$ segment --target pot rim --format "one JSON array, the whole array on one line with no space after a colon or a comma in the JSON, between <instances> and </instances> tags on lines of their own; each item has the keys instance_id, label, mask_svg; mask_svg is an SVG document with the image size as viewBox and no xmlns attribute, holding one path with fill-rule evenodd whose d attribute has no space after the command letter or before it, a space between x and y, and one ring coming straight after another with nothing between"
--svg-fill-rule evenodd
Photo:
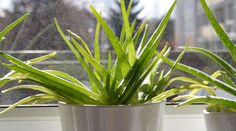
<instances>
[{"instance_id":1,"label":"pot rim","mask_svg":"<svg viewBox=\"0 0 236 131\"><path fill-rule=\"evenodd\" d=\"M205 115L221 115L234 114L236 115L236 112L208 112L207 109L205 109L201 112Z\"/></svg>"},{"instance_id":2,"label":"pot rim","mask_svg":"<svg viewBox=\"0 0 236 131\"><path fill-rule=\"evenodd\" d=\"M130 105L81 105L71 104L67 104L63 102L59 101L58 104L58 105L62 105L75 106L83 108L93 107L94 108L110 108L114 107L119 108L133 108L138 107L149 106L160 105L164 103L166 103L166 101L162 101L154 103L146 103L142 104Z\"/></svg>"}]
</instances>

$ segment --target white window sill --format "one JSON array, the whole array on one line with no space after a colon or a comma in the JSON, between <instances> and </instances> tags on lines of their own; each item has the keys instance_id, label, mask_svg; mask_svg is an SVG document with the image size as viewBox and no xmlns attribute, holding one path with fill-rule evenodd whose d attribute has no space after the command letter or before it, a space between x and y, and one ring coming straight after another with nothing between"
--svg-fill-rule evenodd
<instances>
[{"instance_id":1,"label":"white window sill","mask_svg":"<svg viewBox=\"0 0 236 131\"><path fill-rule=\"evenodd\" d=\"M58 109L57 107L21 107L23 108L18 108L1 116L0 117L0 126L2 131L61 131L60 123L60 119ZM194 105L186 107L180 108L175 108L171 105L167 105L163 131L206 131L203 116L203 114L201 113L205 106L203 105Z\"/></svg>"}]
</instances>

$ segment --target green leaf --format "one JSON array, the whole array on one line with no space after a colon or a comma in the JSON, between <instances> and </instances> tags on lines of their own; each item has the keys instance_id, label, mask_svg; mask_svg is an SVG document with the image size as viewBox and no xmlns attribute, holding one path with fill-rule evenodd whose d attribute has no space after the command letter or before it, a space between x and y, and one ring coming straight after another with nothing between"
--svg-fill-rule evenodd
<instances>
[{"instance_id":1,"label":"green leaf","mask_svg":"<svg viewBox=\"0 0 236 131\"><path fill-rule=\"evenodd\" d=\"M49 95L45 94L39 94L37 95L31 96L21 100L15 103L7 108L0 112L0 115L5 113L6 112L11 110L20 105L31 103L34 103L34 101L39 100L45 99L47 100L54 101L58 101L58 99L54 96Z\"/></svg>"},{"instance_id":2,"label":"green leaf","mask_svg":"<svg viewBox=\"0 0 236 131\"><path fill-rule=\"evenodd\" d=\"M12 70L13 71L11 71L4 76L4 77L0 79L0 87L2 87L6 84L12 81L15 81L27 79L27 74L18 73ZM56 55L58 53L54 52L43 56L32 59L27 61L26 63L30 65L35 64L39 62L43 61L52 57Z\"/></svg>"},{"instance_id":3,"label":"green leaf","mask_svg":"<svg viewBox=\"0 0 236 131\"><path fill-rule=\"evenodd\" d=\"M152 63L147 67L146 71L141 71L138 65L134 67L130 71L124 79L124 80L120 87L119 88L122 94L118 99L119 104L126 104L132 99L134 95L141 85L148 75L149 74L151 73L154 68L155 70L156 65L160 59L163 54L167 51L167 46L164 48L163 48L161 52L157 54L157 55L154 59Z\"/></svg>"},{"instance_id":4,"label":"green leaf","mask_svg":"<svg viewBox=\"0 0 236 131\"><path fill-rule=\"evenodd\" d=\"M86 87L86 86L78 80L72 76L66 73L60 71L52 70L45 70L43 71L57 76L65 79L79 85L84 87L85 89Z\"/></svg>"},{"instance_id":5,"label":"green leaf","mask_svg":"<svg viewBox=\"0 0 236 131\"><path fill-rule=\"evenodd\" d=\"M100 100L98 96L93 97L95 96L88 95L84 92L82 91L80 86L76 85L78 87L67 85L71 83L62 79L61 81L64 82L64 85L57 82L53 79L46 78L43 76L41 76L41 75L26 69L25 67L23 70L23 68L16 66L9 65L5 64L2 64L6 67L12 70L26 74L28 74L28 78L29 80L37 83L44 86L49 89L55 92L59 95L66 99L66 103L67 102L71 104L99 104L97 105L101 104L99 100ZM96 93L90 92L93 94L97 95ZM87 90L89 89L84 89ZM95 98L96 97L98 98Z\"/></svg>"},{"instance_id":6,"label":"green leaf","mask_svg":"<svg viewBox=\"0 0 236 131\"><path fill-rule=\"evenodd\" d=\"M101 76L105 76L104 74L108 73L107 72L105 68L92 57L94 56L89 55L79 43L77 43L73 37L71 37L71 41L73 45L79 52L79 53L83 55L85 60L89 62L98 73ZM103 77L103 81L105 78Z\"/></svg>"},{"instance_id":7,"label":"green leaf","mask_svg":"<svg viewBox=\"0 0 236 131\"><path fill-rule=\"evenodd\" d=\"M110 79L111 77L109 72L106 77L105 86L104 87L106 91L108 96L110 96L112 91L111 88L111 80Z\"/></svg>"},{"instance_id":8,"label":"green leaf","mask_svg":"<svg viewBox=\"0 0 236 131\"><path fill-rule=\"evenodd\" d=\"M236 88L236 86L232 79L231 78L226 72L219 70L220 71L216 71L210 76L214 78L222 77L225 83L228 84L233 87ZM205 81L202 82L205 84L209 84L209 82Z\"/></svg>"},{"instance_id":9,"label":"green leaf","mask_svg":"<svg viewBox=\"0 0 236 131\"><path fill-rule=\"evenodd\" d=\"M119 40L120 40L121 45L123 45L125 42L125 25L123 25L121 31Z\"/></svg>"},{"instance_id":10,"label":"green leaf","mask_svg":"<svg viewBox=\"0 0 236 131\"><path fill-rule=\"evenodd\" d=\"M31 65L34 64L38 63L45 60L49 59L57 55L57 53L56 52L52 52L52 53L39 57L32 59L27 61L26 63Z\"/></svg>"},{"instance_id":11,"label":"green leaf","mask_svg":"<svg viewBox=\"0 0 236 131\"><path fill-rule=\"evenodd\" d=\"M98 98L97 94L94 93L83 87L66 80L56 76L42 71L29 65L28 65L21 61L9 55L2 52L0 52L0 55L7 59L12 63L17 65L17 67L4 64L3 65L10 69L23 73L36 77L34 78L32 77L31 79L35 79L37 78L42 80L39 82L44 82L45 84L49 84L49 83L53 85L50 89L55 91L56 90L60 92L65 91L67 88L72 90L79 94L81 94L81 96L87 97L88 100L92 100L93 99L96 101Z\"/></svg>"},{"instance_id":12,"label":"green leaf","mask_svg":"<svg viewBox=\"0 0 236 131\"><path fill-rule=\"evenodd\" d=\"M0 43L2 41L3 37L4 37L13 29L18 25L31 14L27 13L25 13L25 14L16 20L8 26L1 32L0 33Z\"/></svg>"},{"instance_id":13,"label":"green leaf","mask_svg":"<svg viewBox=\"0 0 236 131\"><path fill-rule=\"evenodd\" d=\"M141 72L145 68L152 58L155 53L156 53L156 49L159 43L167 25L169 18L176 4L176 0L172 5L171 7L164 18L163 19L159 26L156 30L152 36L149 40L149 41L140 52L137 57L138 59L138 60L135 66L139 66Z\"/></svg>"},{"instance_id":14,"label":"green leaf","mask_svg":"<svg viewBox=\"0 0 236 131\"><path fill-rule=\"evenodd\" d=\"M172 11L173 11L174 7L175 7L176 1L172 4L172 5L165 17L163 19L161 23L152 36L149 41L140 52L138 55L138 59L136 61L133 65L132 69L125 77L129 79L135 76L139 76L137 74L144 71L147 65L152 58L156 51L156 49L158 45L165 30L165 28L167 24ZM135 75L134 73L135 71Z\"/></svg>"},{"instance_id":15,"label":"green leaf","mask_svg":"<svg viewBox=\"0 0 236 131\"><path fill-rule=\"evenodd\" d=\"M150 57L152 57L155 52L155 51L159 44L161 38L163 34L168 23L168 21L175 7L177 1L175 0L171 7L170 8L165 16L162 20L158 27L155 31L151 37L148 42L141 51L139 56L138 57L138 58L143 59L150 59Z\"/></svg>"},{"instance_id":16,"label":"green leaf","mask_svg":"<svg viewBox=\"0 0 236 131\"><path fill-rule=\"evenodd\" d=\"M91 86L94 92L95 91L97 94L98 92L100 96L106 96L105 93L106 93L102 85L102 84L96 74L93 73L92 70L87 62L87 61L91 61L89 60L87 60L91 58L94 63L92 64L95 70L100 74L102 74L99 76L105 77L104 74L107 74L107 71L99 64L94 60L94 58L85 52L81 46L73 39L75 38L71 38L72 43L74 43L74 44L78 50L84 53L85 54L84 59L80 56L79 60L83 68L87 72ZM96 69L100 67L98 66L102 67L100 69L104 70L106 71L101 71ZM104 77L103 79L105 79ZM89 58L87 59L86 58L87 58Z\"/></svg>"},{"instance_id":17,"label":"green leaf","mask_svg":"<svg viewBox=\"0 0 236 131\"><path fill-rule=\"evenodd\" d=\"M189 83L191 84L187 86L192 87L196 88L192 90L189 94L190 95L194 95L200 91L202 89L203 89L209 93L210 94L214 94L214 88L210 87L207 86L208 83L204 83L204 81L202 82L195 79L194 79L187 77L174 77L176 78L172 78L167 85L167 86L171 84L176 81L184 82Z\"/></svg>"},{"instance_id":18,"label":"green leaf","mask_svg":"<svg viewBox=\"0 0 236 131\"><path fill-rule=\"evenodd\" d=\"M11 87L7 89L2 91L2 93L6 93L10 91L22 89L30 89L40 91L40 92L55 96L59 97L57 96L59 95L54 92L50 90L45 87L36 85L20 85L18 86Z\"/></svg>"},{"instance_id":19,"label":"green leaf","mask_svg":"<svg viewBox=\"0 0 236 131\"><path fill-rule=\"evenodd\" d=\"M125 25L124 23L121 30L120 39L120 43L123 44L125 40L125 37L126 33L125 35L126 31L125 32L126 28L125 30ZM130 0L127 11L128 17L128 19L132 8L133 0ZM136 23L136 20L134 20L132 24L133 26L131 27L135 27Z\"/></svg>"},{"instance_id":20,"label":"green leaf","mask_svg":"<svg viewBox=\"0 0 236 131\"><path fill-rule=\"evenodd\" d=\"M95 38L94 43L94 58L97 62L98 63L100 64L101 63L100 52L99 42L100 28L100 23L97 22L95 36L94 40ZM101 79L98 72L95 70L94 69L94 74L97 76L98 80L102 80Z\"/></svg>"},{"instance_id":21,"label":"green leaf","mask_svg":"<svg viewBox=\"0 0 236 131\"><path fill-rule=\"evenodd\" d=\"M131 64L132 65L136 59L135 50L135 49L132 38L132 32L129 21L128 14L126 10L126 8L124 0L120 0L121 6L121 10L123 18L123 22L125 29L126 33L125 31L126 37L126 45L124 45L124 50L127 50L128 55L128 59Z\"/></svg>"},{"instance_id":22,"label":"green leaf","mask_svg":"<svg viewBox=\"0 0 236 131\"><path fill-rule=\"evenodd\" d=\"M76 48L73 46L81 47L80 50L82 47L77 45L80 45L75 41L73 37L71 37L72 39L72 43L70 42L62 31L56 19L54 19L56 24L56 28L57 26L58 31L63 39L67 44L76 57L77 59L81 64L83 68L88 74L89 79L92 87L93 89L93 91L97 92L95 93L100 93L101 96L102 92L98 92L102 90L102 88L101 84L98 79L93 73L90 69L88 64L87 61L86 61L81 57L80 52L78 52ZM84 49L82 53L87 56L88 60L92 63L95 64L94 68L95 68L97 72L102 73L106 73L106 70L101 66L97 63L96 62L92 57L92 56L87 53L88 52L84 51ZM100 89L100 90L98 89L99 87Z\"/></svg>"},{"instance_id":23,"label":"green leaf","mask_svg":"<svg viewBox=\"0 0 236 131\"><path fill-rule=\"evenodd\" d=\"M112 57L110 51L108 51L108 57L107 66L107 70L110 72L112 68Z\"/></svg>"},{"instance_id":24,"label":"green leaf","mask_svg":"<svg viewBox=\"0 0 236 131\"><path fill-rule=\"evenodd\" d=\"M70 48L75 55L76 57L88 74L88 76L89 78L94 91L101 94L105 93L104 89L103 89L102 85L97 77L98 76L95 76L89 67L89 66L85 60L84 61L80 54L81 53L84 57L85 59L91 63L96 71L100 74L103 74L108 72L98 63L96 61L88 52L84 50L84 48L77 43L73 37L71 37L72 44L70 41L69 41L62 31L56 19L55 20L56 26L59 32L64 40ZM75 49L77 49L81 52L79 52ZM105 75L100 75L103 76ZM105 79L104 77L103 79Z\"/></svg>"},{"instance_id":25,"label":"green leaf","mask_svg":"<svg viewBox=\"0 0 236 131\"><path fill-rule=\"evenodd\" d=\"M197 96L199 97L194 97L190 99L186 100L188 101L183 102L178 105L179 107L189 105L193 103L201 103L219 105L225 106L231 108L236 109L236 101L221 97L209 96Z\"/></svg>"},{"instance_id":26,"label":"green leaf","mask_svg":"<svg viewBox=\"0 0 236 131\"><path fill-rule=\"evenodd\" d=\"M165 74L164 78L166 79L170 79L169 78L173 72L177 65L180 61L184 55L188 47L187 45L186 48L185 47L184 51L181 52L181 53L176 60L174 64L169 71Z\"/></svg>"},{"instance_id":27,"label":"green leaf","mask_svg":"<svg viewBox=\"0 0 236 131\"><path fill-rule=\"evenodd\" d=\"M132 22L131 27L131 29L132 35L135 30L136 24L136 19Z\"/></svg>"},{"instance_id":28,"label":"green leaf","mask_svg":"<svg viewBox=\"0 0 236 131\"><path fill-rule=\"evenodd\" d=\"M115 35L115 34L107 24L102 18L99 14L94 7L90 6L90 8L92 12L96 18L99 23L100 23L103 28L104 31L108 37L108 38L110 41L113 47L114 51L115 51L119 61L120 61L120 65L122 66L121 71L122 69L122 73L124 76L128 72L131 67L130 63L129 62L127 56L126 58L126 54L121 45L121 44L118 39Z\"/></svg>"},{"instance_id":29,"label":"green leaf","mask_svg":"<svg viewBox=\"0 0 236 131\"><path fill-rule=\"evenodd\" d=\"M196 51L203 54L207 56L213 60L219 65L226 70L226 71L230 76L235 77L236 77L236 69L232 66L229 64L224 60L215 54L211 52L208 50L196 47L189 47L188 50L191 50Z\"/></svg>"},{"instance_id":30,"label":"green leaf","mask_svg":"<svg viewBox=\"0 0 236 131\"><path fill-rule=\"evenodd\" d=\"M189 77L174 77L176 78L172 78L168 83L168 85L172 84L173 82L178 81L190 83L198 84L202 85L201 84L203 85L203 83L197 80L193 79Z\"/></svg>"},{"instance_id":31,"label":"green leaf","mask_svg":"<svg viewBox=\"0 0 236 131\"><path fill-rule=\"evenodd\" d=\"M131 11L133 3L133 0L130 0L127 11L127 17L129 18Z\"/></svg>"},{"instance_id":32,"label":"green leaf","mask_svg":"<svg viewBox=\"0 0 236 131\"><path fill-rule=\"evenodd\" d=\"M221 76L222 76L222 71L218 70L220 71L216 71L210 76L213 78L217 78ZM210 83L207 81L203 81L202 83L206 84L206 85Z\"/></svg>"},{"instance_id":33,"label":"green leaf","mask_svg":"<svg viewBox=\"0 0 236 131\"><path fill-rule=\"evenodd\" d=\"M225 72L221 72L223 78L225 82L235 88L236 88L236 84L234 82L231 78L232 77L228 77L230 76Z\"/></svg>"},{"instance_id":34,"label":"green leaf","mask_svg":"<svg viewBox=\"0 0 236 131\"><path fill-rule=\"evenodd\" d=\"M73 53L79 62L80 62L81 57L79 53L76 49L68 39L63 32L58 23L55 17L54 19L55 23L58 31L62 38L66 43Z\"/></svg>"},{"instance_id":35,"label":"green leaf","mask_svg":"<svg viewBox=\"0 0 236 131\"><path fill-rule=\"evenodd\" d=\"M192 89L193 88L191 88L187 86L183 86L183 87L176 88L168 90L169 91L161 92L163 93L156 95L158 96L153 97L152 99L145 103L155 102L159 101L163 101L168 98L172 96L180 94L188 91Z\"/></svg>"},{"instance_id":36,"label":"green leaf","mask_svg":"<svg viewBox=\"0 0 236 131\"><path fill-rule=\"evenodd\" d=\"M89 48L85 42L81 37L69 30L68 31L70 35L71 36L77 40L82 44L84 50L88 52L87 53L91 56L92 56L92 54Z\"/></svg>"},{"instance_id":37,"label":"green leaf","mask_svg":"<svg viewBox=\"0 0 236 131\"><path fill-rule=\"evenodd\" d=\"M97 62L100 63L100 52L99 41L100 29L100 25L101 27L100 23L97 23L96 28L95 36L94 45L94 57Z\"/></svg>"},{"instance_id":38,"label":"green leaf","mask_svg":"<svg viewBox=\"0 0 236 131\"><path fill-rule=\"evenodd\" d=\"M115 51L119 58L120 57L125 57L125 53L120 44L116 36L115 35L115 34L108 25L102 18L100 14L98 13L94 7L90 6L90 8L92 12L96 18L97 20L101 25L103 27L104 31L107 35L109 40L110 40Z\"/></svg>"},{"instance_id":39,"label":"green leaf","mask_svg":"<svg viewBox=\"0 0 236 131\"><path fill-rule=\"evenodd\" d=\"M226 32L225 32L217 21L207 4L205 0L200 0L201 3L206 15L207 15L208 18L215 31L220 39L224 45L228 50L234 60L235 62L236 60L236 46L231 40L228 36Z\"/></svg>"},{"instance_id":40,"label":"green leaf","mask_svg":"<svg viewBox=\"0 0 236 131\"><path fill-rule=\"evenodd\" d=\"M159 80L157 84L155 89L148 95L147 100L149 100L158 94L159 94L165 91L168 85L168 81L175 68L179 62L182 58L186 50L186 48L178 57L176 61L174 63L170 70ZM165 55L161 55L161 57L163 56ZM170 51L170 48L169 49Z\"/></svg>"},{"instance_id":41,"label":"green leaf","mask_svg":"<svg viewBox=\"0 0 236 131\"><path fill-rule=\"evenodd\" d=\"M14 71L10 71L9 73L2 78L0 80L0 87L2 87L8 83L12 81L21 80L27 79L27 74L17 73Z\"/></svg>"},{"instance_id":42,"label":"green leaf","mask_svg":"<svg viewBox=\"0 0 236 131\"><path fill-rule=\"evenodd\" d=\"M235 95L236 93L236 89L233 87L219 80L214 78L203 72L199 70L189 66L181 64L177 64L176 67L178 69L197 77L203 80L205 80L211 83L221 89L233 95ZM162 57L163 61L168 64L172 66L174 65L174 62L165 57Z\"/></svg>"},{"instance_id":43,"label":"green leaf","mask_svg":"<svg viewBox=\"0 0 236 131\"><path fill-rule=\"evenodd\" d=\"M140 56L141 54L140 53L141 51L145 46L147 39L149 31L148 26L147 24L145 27L144 34L142 38L141 42L137 50L137 55ZM134 41L135 41L135 40L134 39Z\"/></svg>"},{"instance_id":44,"label":"green leaf","mask_svg":"<svg viewBox=\"0 0 236 131\"><path fill-rule=\"evenodd\" d=\"M133 42L135 46L137 44L140 37L140 36L145 28L146 24L146 21L144 21L141 25L136 33L133 38Z\"/></svg>"}]
</instances>

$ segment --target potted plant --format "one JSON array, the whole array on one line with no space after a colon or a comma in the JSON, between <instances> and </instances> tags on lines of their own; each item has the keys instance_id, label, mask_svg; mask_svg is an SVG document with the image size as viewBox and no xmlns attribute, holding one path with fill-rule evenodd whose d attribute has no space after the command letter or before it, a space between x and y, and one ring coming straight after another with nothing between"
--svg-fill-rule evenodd
<instances>
[{"instance_id":1,"label":"potted plant","mask_svg":"<svg viewBox=\"0 0 236 131\"><path fill-rule=\"evenodd\" d=\"M206 56L215 61L215 63L222 67L222 70L215 71L212 75L206 73L199 70L186 65L181 64L177 64L176 67L177 68L194 76L199 78L201 81L194 79L187 78L181 77L175 79L179 79L178 80L190 83L190 84L182 88L187 88L191 87L193 90L187 95L177 97L175 100L184 99L182 98L188 99L177 106L185 106L194 103L205 103L209 106L203 111L205 119L206 125L208 131L235 131L236 129L235 120L236 122L236 99L232 99L221 97L216 95L216 90L219 89L224 91L230 94L236 98L236 70L235 65L232 65L221 58L217 55L210 51L205 49L194 47L185 47L189 50L198 52ZM235 63L236 60L236 46L224 31L214 16L207 4L205 0L200 0L203 8L210 22L221 41L228 51ZM209 96L199 96L195 95L201 90L205 90L204 91L208 92ZM173 66L174 62L171 61L165 57L162 57L165 62Z\"/></svg>"},{"instance_id":2,"label":"potted plant","mask_svg":"<svg viewBox=\"0 0 236 131\"><path fill-rule=\"evenodd\" d=\"M140 26L136 33L134 33L135 21L130 25L128 18L131 10L132 0L126 10L124 0L120 0L123 19L123 25L122 32L119 39L104 20L99 12L90 5L90 9L98 21L95 35L94 54L88 47L81 37L70 31L67 37L63 32L55 18L56 26L60 34L88 75L90 86L88 87L84 84L69 74L60 71L52 70L41 70L31 65L52 57L57 54L54 52L44 56L27 61L22 61L4 52L0 52L0 56L6 59L9 63L2 63L3 66L11 70L7 75L0 79L1 86L13 81L33 81L36 85L20 85L12 87L2 91L4 93L14 90L23 89L30 89L39 91L40 93L23 99L1 112L3 113L19 105L26 104L45 103L54 101L59 102L59 106L61 117L63 131L125 131L154 131L161 130L161 125L165 102L165 99L180 92L188 91L187 87L166 91L166 87L174 81L170 77L184 52L179 55L172 68L166 71L159 71L160 67L163 62L161 56L168 56L170 49L167 45L159 52L156 50L167 25L170 16L177 2L174 2L157 29L148 40L148 28L145 22ZM109 50L107 56L107 63L102 63L100 54L99 39L99 34L101 26L107 36L114 50L116 56L114 59ZM139 44L139 40L142 33L143 35Z\"/></svg>"}]
</instances>

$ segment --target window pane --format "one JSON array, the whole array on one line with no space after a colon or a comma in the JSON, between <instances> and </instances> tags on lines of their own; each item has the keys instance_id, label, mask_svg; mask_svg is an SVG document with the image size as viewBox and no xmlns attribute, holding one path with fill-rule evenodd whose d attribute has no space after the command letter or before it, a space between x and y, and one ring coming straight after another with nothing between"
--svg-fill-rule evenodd
<instances>
[{"instance_id":1,"label":"window pane","mask_svg":"<svg viewBox=\"0 0 236 131\"><path fill-rule=\"evenodd\" d=\"M95 19L89 10L89 5L91 4L101 11L103 16L112 27L118 37L120 36L122 25L120 8L118 0L4 0L6 1L0 0L0 30L1 30L14 20L26 12L30 12L31 14L29 18L24 21L21 25L16 28L7 35L7 39L0 43L0 49L13 55L23 60L31 59L54 51L58 52L58 55L49 61L46 61L36 65L35 66L41 69L53 69L67 72L87 84L87 76L65 43L59 35L55 27L53 19L55 17L65 32L68 29L81 36L91 49L93 48L94 38L94 34L96 23ZM159 50L168 42L172 49L172 53L170 57L174 59L178 55L180 50L178 47L185 45L186 41L192 46L202 47L216 52L231 63L235 64L225 50L208 21L198 0L180 0L177 5L175 11L170 20L163 38L160 45ZM132 23L137 18L137 24L136 29L146 18L151 34L158 25L168 9L174 0L134 0L133 8L131 12L130 22ZM236 19L235 15L236 9L236 0L207 0L208 3L222 26L230 36L233 41L236 41ZM205 57L196 53L190 52L185 55L182 61L184 63L205 71L211 73L220 68L215 63L210 61ZM29 90L23 90L0 95L0 104L9 104L36 92ZM112 48L103 32L100 36L101 49L104 54L106 54L107 50ZM9 71L1 66L1 77ZM180 71L176 71L175 76L180 75L188 75ZM10 83L2 89L5 89L16 84L17 83ZM170 87L171 88L180 86L178 84Z\"/></svg>"}]
</instances>

